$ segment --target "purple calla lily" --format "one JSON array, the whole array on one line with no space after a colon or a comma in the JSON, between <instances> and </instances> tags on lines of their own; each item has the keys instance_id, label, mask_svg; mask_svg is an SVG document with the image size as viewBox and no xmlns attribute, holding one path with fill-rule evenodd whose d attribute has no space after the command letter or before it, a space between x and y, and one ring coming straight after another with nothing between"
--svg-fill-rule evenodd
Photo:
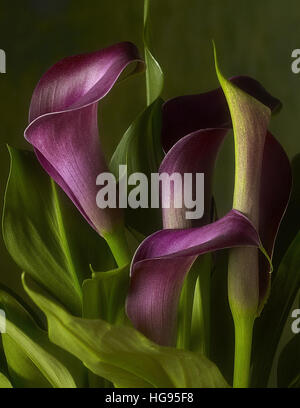
<instances>
[{"instance_id":1,"label":"purple calla lily","mask_svg":"<svg viewBox=\"0 0 300 408\"><path fill-rule=\"evenodd\" d=\"M214 46L215 62L217 75L229 107L233 127L235 148L235 179L233 199L233 207L247 215L254 225L267 240L265 254L271 259L277 231L289 199L291 188L291 171L289 161L284 152L267 130L271 114L271 110L267 106L243 91L237 86L226 79L219 69L215 48ZM255 248L241 248L229 250L228 271L228 297L235 329L234 387L249 387L250 373L253 330L255 320L260 313L266 300L270 283L270 271ZM279 182L280 188L272 186ZM265 223L272 222L272 228ZM266 228L270 228L270 233L265 232ZM261 220L264 215L266 220ZM273 213L269 217L268 212Z\"/></svg>"},{"instance_id":2,"label":"purple calla lily","mask_svg":"<svg viewBox=\"0 0 300 408\"><path fill-rule=\"evenodd\" d=\"M196 228L182 230L178 229L157 232L143 241L136 253L131 266L131 284L127 302L127 314L135 326L154 341L166 345L174 344L175 339L177 307L184 278L198 255L217 250L227 248L250 246L257 248L263 245L269 258L271 258L276 234L288 201L291 187L291 175L289 161L280 145L270 133L266 133L266 126L262 132L266 135L261 147L263 161L259 185L257 186L261 220L256 226L261 237L262 244L251 220L239 211L233 210L220 220L208 225ZM187 170L195 172L204 171L207 180L206 191L206 214L208 213L211 194L211 174L216 156L226 132L231 126L230 113L222 89L207 94L177 98L166 103L164 109L164 118L162 135L164 148L168 152L161 166L161 170L183 173ZM280 102L268 94L258 82L246 77L239 77L231 80L273 110L278 109ZM265 299L269 282L270 265L263 254L260 258L261 269L259 278L261 302ZM178 209L163 209L164 225L172 228L185 227ZM276 183L270 183L275 175ZM210 129L203 130L207 125ZM203 222L208 222L207 217Z\"/></svg>"},{"instance_id":3,"label":"purple calla lily","mask_svg":"<svg viewBox=\"0 0 300 408\"><path fill-rule=\"evenodd\" d=\"M162 208L163 228L188 228L194 226L199 226L208 224L211 220L212 177L217 155L228 129L219 128L221 129L209 129L196 131L180 139L169 151L165 157L158 172L163 173L172 174L178 172L182 175L186 173L205 173L204 184L205 193L204 198L204 214L201 218L192 220L186 219L186 211L184 207L175 209L173 205L169 208ZM174 184L170 185L170 193L171 197L162 196L162 205L164 200L170 200L171 203L174 203L176 193ZM195 191L195 179L193 179L193 191Z\"/></svg>"},{"instance_id":4,"label":"purple calla lily","mask_svg":"<svg viewBox=\"0 0 300 408\"><path fill-rule=\"evenodd\" d=\"M99 209L96 204L96 196L97 192L96 179L97 175L107 170L99 139L97 119L97 112L98 102L109 93L121 74L128 65L133 62L137 63L136 71L142 69L143 64L139 56L137 48L131 43L123 42L93 53L69 57L57 63L45 73L39 82L32 96L29 119L30 123L25 132L25 138L33 145L38 159L45 170L67 194L84 217L95 230L102 235L111 232L121 221L121 214L119 209Z\"/></svg>"},{"instance_id":5,"label":"purple calla lily","mask_svg":"<svg viewBox=\"0 0 300 408\"><path fill-rule=\"evenodd\" d=\"M248 219L239 212L233 210L216 222L201 227L185 229L166 229L153 234L144 241L137 250L132 263L130 291L127 300L127 314L137 329L156 342L163 345L175 345L177 306L184 279L198 255L236 246L249 246L260 247L259 237L255 229Z\"/></svg>"},{"instance_id":6,"label":"purple calla lily","mask_svg":"<svg viewBox=\"0 0 300 408\"><path fill-rule=\"evenodd\" d=\"M182 228L192 226L204 225L210 221L212 190L212 178L217 154L228 131L232 126L230 112L222 88L202 94L177 97L166 102L163 107L162 138L163 147L167 154L160 167L160 172L171 174L177 171L182 174L188 172L205 174L205 201L203 218L193 222L184 219L185 209L163 208L163 216L164 228ZM273 113L281 108L281 102L268 93L259 82L247 76L238 76L230 79L231 82L270 108ZM171 192L171 203L175 192Z\"/></svg>"},{"instance_id":7,"label":"purple calla lily","mask_svg":"<svg viewBox=\"0 0 300 408\"><path fill-rule=\"evenodd\" d=\"M217 89L206 93L182 96L171 99L164 104L163 109L162 134L162 141L163 147L166 152L179 140L183 137L191 133L202 129L225 128L231 128L231 118L229 109L222 88ZM270 108L272 112L277 112L281 107L281 102L276 98L269 94L261 84L253 78L246 76L237 76L230 79L231 82Z\"/></svg>"}]
</instances>

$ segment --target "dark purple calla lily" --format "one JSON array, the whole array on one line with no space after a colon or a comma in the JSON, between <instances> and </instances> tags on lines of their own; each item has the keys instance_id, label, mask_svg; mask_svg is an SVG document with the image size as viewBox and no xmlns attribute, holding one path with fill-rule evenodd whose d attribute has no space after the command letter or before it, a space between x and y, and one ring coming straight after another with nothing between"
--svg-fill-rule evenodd
<instances>
[{"instance_id":1,"label":"dark purple calla lily","mask_svg":"<svg viewBox=\"0 0 300 408\"><path fill-rule=\"evenodd\" d=\"M188 95L172 99L166 102L163 107L162 136L163 149L168 152L160 167L160 172L173 173L177 171L182 174L186 172L199 173L205 173L205 194L204 217L198 220L191 222L185 219L185 209L162 208L164 228L180 228L204 225L210 221L212 190L212 177L218 152L228 131L232 126L230 112L222 88L205 93L196 95ZM280 101L269 94L259 82L247 76L238 76L230 79L231 82L269 107L272 112L278 111L281 107Z\"/></svg>"},{"instance_id":2,"label":"dark purple calla lily","mask_svg":"<svg viewBox=\"0 0 300 408\"><path fill-rule=\"evenodd\" d=\"M182 96L171 99L164 104L163 109L162 134L162 141L163 147L166 152L179 140L186 135L201 129L224 128L231 128L231 121L230 112L221 87L217 89L206 93ZM281 109L281 102L276 98L269 94L261 84L253 78L246 76L237 76L230 79L231 82L270 108L273 113Z\"/></svg>"},{"instance_id":3,"label":"dark purple calla lily","mask_svg":"<svg viewBox=\"0 0 300 408\"><path fill-rule=\"evenodd\" d=\"M261 241L253 223L239 211L233 210L220 220L205 226L180 230L167 230L158 232L147 238L138 249L133 260L131 270L131 285L127 301L127 313L134 325L151 339L161 344L170 345L175 341L177 306L184 279L194 261L198 255L217 250L236 247L265 247L265 254L271 259L276 234L288 201L291 185L291 175L289 161L284 151L272 135L261 128L266 135L261 147L263 160L258 196L261 220L256 226L261 237ZM211 194L211 174L216 156L226 132L231 126L230 112L222 89L207 94L177 98L166 103L164 107L164 118L162 135L164 148L168 152L161 166L161 170L169 172L203 171L207 180L206 191L206 215L208 211ZM257 81L247 77L238 77L230 80L265 104L272 110L279 109L280 102L268 94ZM263 254L260 258L260 286L261 304L266 295L270 274L270 265ZM173 228L184 225L180 211L176 209L163 209L164 225ZM249 143L245 139L245 150ZM272 183L274 176L277 183ZM208 222L207 218L203 222Z\"/></svg>"},{"instance_id":4,"label":"dark purple calla lily","mask_svg":"<svg viewBox=\"0 0 300 408\"><path fill-rule=\"evenodd\" d=\"M237 86L225 78L219 68L215 48L214 46L215 62L217 75L228 104L232 121L235 149L235 179L233 199L233 208L242 212L248 217L264 238L265 254L270 259L272 255L274 243L279 225L289 199L291 187L291 174L290 165L284 151L267 131L271 113L270 108L243 91ZM228 298L235 328L235 345L234 376L233 383L234 387L249 387L250 373L253 329L255 320L260 313L266 300L270 286L270 268L266 266L257 249L241 247L229 250L228 269ZM272 185L279 183L280 188ZM272 221L272 226L266 223ZM270 232L266 232L269 227Z\"/></svg>"},{"instance_id":5,"label":"dark purple calla lily","mask_svg":"<svg viewBox=\"0 0 300 408\"><path fill-rule=\"evenodd\" d=\"M34 147L37 156L42 166L48 173L66 193L92 227L101 234L112 231L121 218L120 211L116 209L99 209L96 204L97 187L96 182L97 175L107 170L100 143L97 120L97 112L98 102L109 93L123 71L132 62L138 62L136 70L140 70L143 64L139 56L137 48L131 43L123 42L93 53L75 56L64 59L56 64L45 73L39 82L32 96L29 119L30 123L25 132L25 137Z\"/></svg>"},{"instance_id":6,"label":"dark purple calla lily","mask_svg":"<svg viewBox=\"0 0 300 408\"><path fill-rule=\"evenodd\" d=\"M280 144L271 133L267 132L264 149L262 168L262 173L260 190L259 209L260 213L259 230L259 234L264 247L271 259L272 259L275 242L279 227L287 206L290 196L292 185L292 176L290 162L284 150ZM260 305L260 310L266 298L270 283L271 275L269 272L269 264L265 262L265 257L260 254L260 277L259 281Z\"/></svg>"},{"instance_id":7,"label":"dark purple calla lily","mask_svg":"<svg viewBox=\"0 0 300 408\"><path fill-rule=\"evenodd\" d=\"M259 237L255 229L248 219L239 212L233 210L216 222L201 227L185 229L170 229L162 230L150 236L140 245L133 259L131 272L132 276L130 289L127 301L127 313L137 329L156 342L163 345L175 345L177 307L184 279L196 258L199 255L227 248L243 246L249 246L260 247Z\"/></svg>"}]
</instances>

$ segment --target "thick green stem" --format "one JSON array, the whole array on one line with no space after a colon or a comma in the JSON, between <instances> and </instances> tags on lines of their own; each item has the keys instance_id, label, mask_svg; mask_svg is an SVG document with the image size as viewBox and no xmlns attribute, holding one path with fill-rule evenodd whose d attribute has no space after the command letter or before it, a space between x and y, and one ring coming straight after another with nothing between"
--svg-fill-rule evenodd
<instances>
[{"instance_id":1,"label":"thick green stem","mask_svg":"<svg viewBox=\"0 0 300 408\"><path fill-rule=\"evenodd\" d=\"M109 246L116 261L119 268L120 267L125 266L131 262L132 256L131 252L129 248L125 233L125 229L123 225L120 226L109 233L102 234L104 238Z\"/></svg>"},{"instance_id":2,"label":"thick green stem","mask_svg":"<svg viewBox=\"0 0 300 408\"><path fill-rule=\"evenodd\" d=\"M250 370L251 360L252 340L254 319L250 318L240 318L235 324L235 352L234 369L234 373L233 388L248 388L250 383Z\"/></svg>"},{"instance_id":3,"label":"thick green stem","mask_svg":"<svg viewBox=\"0 0 300 408\"><path fill-rule=\"evenodd\" d=\"M233 386L239 388L249 387L251 357L252 335L254 321L257 315L259 300L259 281L258 250L255 248L236 248L231 250L229 254L228 275L228 296L235 327L235 352L234 375Z\"/></svg>"},{"instance_id":4,"label":"thick green stem","mask_svg":"<svg viewBox=\"0 0 300 408\"><path fill-rule=\"evenodd\" d=\"M264 156L266 135L271 113L269 108L242 90L224 77L219 68L215 48L214 49L217 75L228 103L233 126L235 146L235 180L234 187L233 208L247 216L255 228L259 232L260 220L261 177ZM234 320L236 341L234 383L234 387L248 387L249 379L253 322L258 313L260 302L258 253L256 248L232 248L229 254L228 277L228 293L230 306Z\"/></svg>"}]
</instances>

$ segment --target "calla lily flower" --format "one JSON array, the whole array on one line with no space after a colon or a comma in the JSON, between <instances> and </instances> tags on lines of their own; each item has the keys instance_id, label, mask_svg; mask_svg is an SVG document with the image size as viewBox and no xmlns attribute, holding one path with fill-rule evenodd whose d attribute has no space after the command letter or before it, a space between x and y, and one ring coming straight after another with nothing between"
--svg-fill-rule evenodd
<instances>
[{"instance_id":1,"label":"calla lily flower","mask_svg":"<svg viewBox=\"0 0 300 408\"><path fill-rule=\"evenodd\" d=\"M218 250L238 246L249 246L260 247L259 237L254 227L244 215L232 209L226 216L215 222L202 227L185 229L166 229L153 234L144 240L136 252L133 260L131 272L131 284L127 302L127 314L137 329L154 341L162 345L174 345L176 338L176 317L179 298L184 279L191 267L197 256Z\"/></svg>"},{"instance_id":2,"label":"calla lily flower","mask_svg":"<svg viewBox=\"0 0 300 408\"><path fill-rule=\"evenodd\" d=\"M138 63L135 72L143 69L143 64L139 56L137 48L132 43L124 42L93 53L75 56L64 59L56 64L45 73L39 82L32 96L29 119L30 123L25 132L25 137L33 146L38 159L45 170L65 192L91 226L102 235L110 233L121 221L121 213L119 209L99 209L96 204L97 187L96 182L97 175L108 170L104 158L99 139L97 116L98 102L108 94L126 67L133 62Z\"/></svg>"},{"instance_id":3,"label":"calla lily flower","mask_svg":"<svg viewBox=\"0 0 300 408\"><path fill-rule=\"evenodd\" d=\"M227 129L232 127L229 108L226 102L222 88L221 87L212 91L200 94L180 96L172 99L166 102L163 107L162 136L163 149L168 152L175 143L183 137L189 134L202 129L224 128ZM252 78L247 76L237 76L229 79L229 81L270 108L273 114L281 109L281 102L276 98L269 94L263 86L259 82Z\"/></svg>"},{"instance_id":4,"label":"calla lily flower","mask_svg":"<svg viewBox=\"0 0 300 408\"><path fill-rule=\"evenodd\" d=\"M264 135L264 140L258 147L262 165L259 174L259 183L253 187L257 189L256 195L259 205L260 219L259 223L253 222L250 214L233 205L233 210L219 220L209 224L210 212L212 172L217 154L226 133L232 127L231 114L222 89L199 95L180 97L167 102L164 107L162 139L164 148L167 153L160 170L174 172L204 172L205 181L205 216L198 226L192 225L188 228L184 223L183 216L178 209L163 209L164 225L167 229L155 233L144 240L136 252L131 267L131 284L127 302L127 313L136 328L155 341L163 345L174 345L176 337L176 326L178 302L184 279L198 255L227 248L253 247L256 252L258 247L265 253L260 257L261 267L259 278L261 299L265 299L269 281L270 261L277 231L288 201L291 185L291 177L289 161L281 146L267 130L268 119L263 125L257 120L251 105L254 100L268 112L280 108L280 102L269 94L258 82L247 77L236 77L227 82L242 93L245 99L245 115L248 111L247 119L252 125L248 133L248 123L244 123L244 140L239 141L245 160L250 154L254 155L256 143L252 129ZM235 180L235 185L245 183L240 174ZM250 177L248 173L243 177Z\"/></svg>"},{"instance_id":5,"label":"calla lily flower","mask_svg":"<svg viewBox=\"0 0 300 408\"><path fill-rule=\"evenodd\" d=\"M249 218L264 239L263 244L267 249L266 255L271 259L276 235L290 196L292 179L289 161L281 147L267 130L271 114L271 110L259 101L244 92L225 78L219 69L215 47L214 49L217 75L229 106L234 131L235 153L235 180L233 200L233 207L242 212ZM235 387L248 387L250 378L250 372L253 328L255 319L260 313L267 298L270 281L270 270L255 248L241 248L229 250L228 273L228 297L235 328L235 348L234 379L233 383ZM269 227L271 232L265 232Z\"/></svg>"},{"instance_id":6,"label":"calla lily flower","mask_svg":"<svg viewBox=\"0 0 300 408\"><path fill-rule=\"evenodd\" d=\"M227 132L232 127L230 112L221 87L210 92L196 95L188 95L175 98L168 101L163 105L162 139L163 149L168 153L160 167L160 172L171 174L175 172L183 173L204 173L204 188L205 192L204 215L201 219L192 222L185 218L185 209L163 208L163 228L183 228L204 225L210 222L212 191L212 178L217 156ZM238 76L230 79L231 82L263 103L270 108L272 112L278 111L281 107L280 101L269 94L258 81L247 76ZM170 191L172 195L170 202L174 201L174 191Z\"/></svg>"}]
</instances>

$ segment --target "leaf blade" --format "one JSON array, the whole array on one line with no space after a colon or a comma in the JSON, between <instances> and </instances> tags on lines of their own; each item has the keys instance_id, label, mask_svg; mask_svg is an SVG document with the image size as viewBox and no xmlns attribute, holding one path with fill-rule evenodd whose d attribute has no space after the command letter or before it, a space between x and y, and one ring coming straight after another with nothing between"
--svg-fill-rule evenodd
<instances>
[{"instance_id":1,"label":"leaf blade","mask_svg":"<svg viewBox=\"0 0 300 408\"><path fill-rule=\"evenodd\" d=\"M44 293L26 274L23 278L23 283L26 291L47 316L49 327L49 334L52 341L67 348L73 353L80 356L88 368L98 375L102 376L115 383L116 386L141 387L224 387L228 386L216 366L204 357L200 355L174 349L161 347L151 342L135 330L130 328L113 326L101 320L80 319L70 315L56 302Z\"/></svg>"},{"instance_id":2,"label":"leaf blade","mask_svg":"<svg viewBox=\"0 0 300 408\"><path fill-rule=\"evenodd\" d=\"M11 159L11 168L6 191L2 222L3 236L7 249L17 264L45 287L74 313L81 316L82 302L82 293L81 284L84 278L89 276L89 263L93 262L96 266L105 268L113 266L112 256L104 240L95 233L77 213L65 195L55 185L42 169L34 156L32 152L9 148Z\"/></svg>"},{"instance_id":3,"label":"leaf blade","mask_svg":"<svg viewBox=\"0 0 300 408\"><path fill-rule=\"evenodd\" d=\"M159 64L153 55L150 49L150 0L144 0L144 45L145 51L146 73L146 85L147 101L147 105L151 105L161 94L163 88L164 82L164 78L162 70Z\"/></svg>"},{"instance_id":4,"label":"leaf blade","mask_svg":"<svg viewBox=\"0 0 300 408\"><path fill-rule=\"evenodd\" d=\"M2 373L0 371L0 388L13 388L11 383L9 379Z\"/></svg>"},{"instance_id":5,"label":"leaf blade","mask_svg":"<svg viewBox=\"0 0 300 408\"><path fill-rule=\"evenodd\" d=\"M21 304L20 304L9 294L3 290L0 290L0 301L1 307L6 311L6 333L1 334L9 372L16 386L21 387L47 387L51 386L57 388L76 388L75 377L79 385L83 385L84 372L81 367L81 363L73 357L50 342L46 332L39 328L33 319Z\"/></svg>"}]
</instances>

